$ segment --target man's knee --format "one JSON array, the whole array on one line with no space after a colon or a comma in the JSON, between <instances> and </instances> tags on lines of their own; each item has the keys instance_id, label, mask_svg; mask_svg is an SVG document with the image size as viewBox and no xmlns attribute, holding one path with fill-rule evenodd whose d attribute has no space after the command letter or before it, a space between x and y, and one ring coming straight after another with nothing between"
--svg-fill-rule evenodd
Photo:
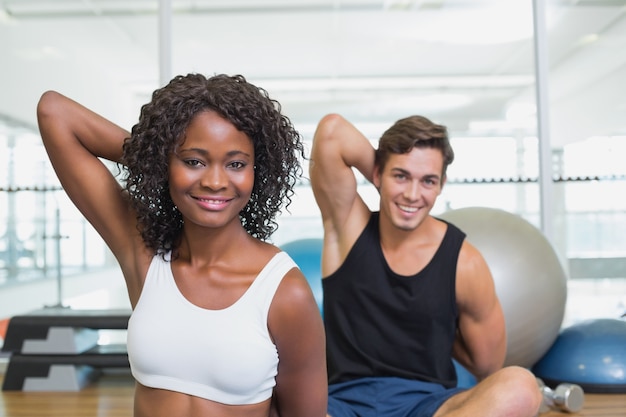
<instances>
[{"instance_id":1,"label":"man's knee","mask_svg":"<svg viewBox=\"0 0 626 417\"><path fill-rule=\"evenodd\" d=\"M504 368L493 374L469 390L458 394L452 397L442 405L435 415L437 417L448 415L466 415L470 414L491 415L506 415L520 417L529 417L537 415L542 399L541 391L534 375L525 368L514 366Z\"/></svg>"},{"instance_id":2,"label":"man's knee","mask_svg":"<svg viewBox=\"0 0 626 417\"><path fill-rule=\"evenodd\" d=\"M495 382L498 393L498 398L502 398L512 410L527 410L520 415L535 415L541 405L542 397L540 388L534 375L528 370L524 368L516 366L511 366L502 369L497 373L493 375L498 377Z\"/></svg>"}]
</instances>

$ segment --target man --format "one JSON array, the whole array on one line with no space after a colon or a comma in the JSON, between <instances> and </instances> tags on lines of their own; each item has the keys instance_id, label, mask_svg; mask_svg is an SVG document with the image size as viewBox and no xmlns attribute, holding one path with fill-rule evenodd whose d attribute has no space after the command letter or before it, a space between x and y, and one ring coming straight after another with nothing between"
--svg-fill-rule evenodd
<instances>
[{"instance_id":1,"label":"man","mask_svg":"<svg viewBox=\"0 0 626 417\"><path fill-rule=\"evenodd\" d=\"M413 116L398 121L382 135L376 150L355 127L339 115L331 114L321 120L314 135L310 165L310 177L315 197L321 211L324 230L322 268L329 382L329 415L333 417L360 416L482 416L535 416L541 403L541 396L534 375L520 367L503 367L506 345L504 317L488 266L479 251L464 239L465 234L455 227L429 214L446 181L446 169L454 157L445 128L421 116ZM354 168L376 186L380 197L379 210L373 213L359 194ZM478 384L467 391L457 388L452 356L477 378Z\"/></svg>"}]
</instances>

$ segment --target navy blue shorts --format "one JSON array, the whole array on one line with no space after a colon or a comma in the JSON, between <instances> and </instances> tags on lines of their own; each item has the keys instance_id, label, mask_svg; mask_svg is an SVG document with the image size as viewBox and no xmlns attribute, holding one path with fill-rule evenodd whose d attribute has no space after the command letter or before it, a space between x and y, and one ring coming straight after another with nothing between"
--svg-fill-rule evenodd
<instances>
[{"instance_id":1,"label":"navy blue shorts","mask_svg":"<svg viewBox=\"0 0 626 417\"><path fill-rule=\"evenodd\" d=\"M455 394L466 390L462 388L454 388L448 389L439 384L404 379L393 377L367 377L336 384L329 385L328 414L332 417L431 417L445 401Z\"/></svg>"}]
</instances>

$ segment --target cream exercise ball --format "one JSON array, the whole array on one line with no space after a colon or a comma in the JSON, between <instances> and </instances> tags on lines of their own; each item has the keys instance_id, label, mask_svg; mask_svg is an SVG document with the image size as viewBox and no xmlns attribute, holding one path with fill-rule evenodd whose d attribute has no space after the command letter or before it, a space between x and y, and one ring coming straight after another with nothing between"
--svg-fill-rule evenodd
<instances>
[{"instance_id":1,"label":"cream exercise ball","mask_svg":"<svg viewBox=\"0 0 626 417\"><path fill-rule=\"evenodd\" d=\"M467 240L481 252L491 270L495 283L496 291L501 303L506 321L507 341L507 352L505 365L518 365L530 369L548 350L557 338L564 317L567 294L567 280L565 272L555 251L541 231L520 216L498 209L479 207L471 207L448 211L437 217L456 225L467 234Z\"/></svg>"}]
</instances>

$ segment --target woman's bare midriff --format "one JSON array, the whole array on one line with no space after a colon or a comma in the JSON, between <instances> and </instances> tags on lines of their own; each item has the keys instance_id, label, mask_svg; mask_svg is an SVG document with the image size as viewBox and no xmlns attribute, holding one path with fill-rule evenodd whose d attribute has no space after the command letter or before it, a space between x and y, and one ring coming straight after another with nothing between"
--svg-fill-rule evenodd
<instances>
[{"instance_id":1,"label":"woman's bare midriff","mask_svg":"<svg viewBox=\"0 0 626 417\"><path fill-rule=\"evenodd\" d=\"M134 417L171 417L175 416L196 417L207 417L211 416L230 417L269 417L271 399L256 404L244 405L228 405L185 394L167 390L150 388L137 383L135 388L134 411Z\"/></svg>"}]
</instances>

